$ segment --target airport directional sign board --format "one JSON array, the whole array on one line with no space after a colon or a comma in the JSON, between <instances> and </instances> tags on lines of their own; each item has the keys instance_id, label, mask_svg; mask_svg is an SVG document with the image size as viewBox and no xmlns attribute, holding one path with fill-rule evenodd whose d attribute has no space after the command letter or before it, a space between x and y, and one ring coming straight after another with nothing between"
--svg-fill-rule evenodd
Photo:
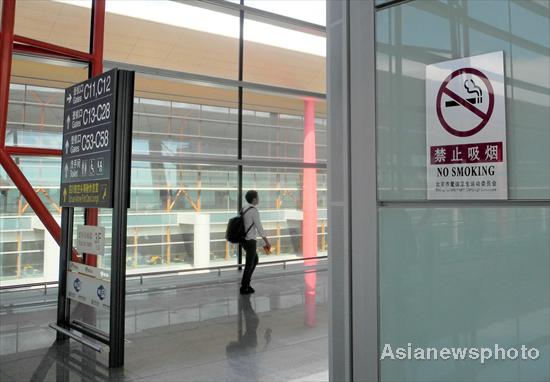
<instances>
[{"instance_id":1,"label":"airport directional sign board","mask_svg":"<svg viewBox=\"0 0 550 382\"><path fill-rule=\"evenodd\" d=\"M97 344L89 342L89 338L109 346L109 367L121 367L124 363L127 220L127 211L130 200L132 133L135 73L131 71L114 69L66 89L63 134L63 149L61 175L61 237L59 263L59 277L57 320L51 327L57 330L57 342L72 338L97 350ZM108 271L85 264L78 264L72 261L74 234L73 236L75 207L96 208L112 208L112 225L110 266ZM105 250L105 228L85 225L78 227L76 239L77 251L86 254L103 255ZM71 302L85 304L109 312L109 333L105 332L96 327L71 319Z\"/></svg>"},{"instance_id":2,"label":"airport directional sign board","mask_svg":"<svg viewBox=\"0 0 550 382\"><path fill-rule=\"evenodd\" d=\"M61 188L60 203L62 207L85 207L96 208L100 207L113 208L113 158L115 146L115 134L114 129L116 117L116 70L112 70L67 88L65 92L65 104L63 134Z\"/></svg>"}]
</instances>

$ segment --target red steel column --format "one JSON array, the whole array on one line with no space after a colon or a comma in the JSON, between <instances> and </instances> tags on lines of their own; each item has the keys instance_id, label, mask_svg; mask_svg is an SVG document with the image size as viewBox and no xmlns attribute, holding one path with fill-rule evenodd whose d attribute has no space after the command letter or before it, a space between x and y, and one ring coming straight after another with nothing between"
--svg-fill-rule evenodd
<instances>
[{"instance_id":1,"label":"red steel column","mask_svg":"<svg viewBox=\"0 0 550 382\"><path fill-rule=\"evenodd\" d=\"M317 189L316 168L305 168L303 171L303 213L302 236L302 249L304 258L317 257ZM305 99L304 122L304 163L316 163L315 126L315 105L313 99ZM305 273L305 321L308 326L315 326L316 322L316 272ZM315 265L317 260L308 260L305 265Z\"/></svg>"},{"instance_id":2,"label":"red steel column","mask_svg":"<svg viewBox=\"0 0 550 382\"><path fill-rule=\"evenodd\" d=\"M4 0L3 3L1 19L2 32L0 36L0 163L6 172L35 213L55 240L60 244L61 236L61 231L60 227L22 172L10 155L60 155L62 151L15 147L6 147L5 142L7 126L7 118L9 103L9 96L12 58L14 46L14 32L16 0ZM77 255L73 248L73 256ZM31 43L35 41L26 41Z\"/></svg>"},{"instance_id":3,"label":"red steel column","mask_svg":"<svg viewBox=\"0 0 550 382\"><path fill-rule=\"evenodd\" d=\"M6 172L35 213L55 240L59 243L61 238L61 231L58 224L15 162L10 155L10 149L18 150L18 148L6 148L5 143L7 124L7 118L9 103L9 96L12 58L14 42L14 31L16 0L4 0L1 19L2 31L0 39L0 163Z\"/></svg>"},{"instance_id":4,"label":"red steel column","mask_svg":"<svg viewBox=\"0 0 550 382\"><path fill-rule=\"evenodd\" d=\"M90 52L92 56L90 73L92 77L103 73L103 58L104 36L105 12L105 0L94 0L92 11L93 13L92 18L91 47ZM98 209L94 208L85 210L85 224L97 226L98 224ZM97 266L97 257L94 255L87 255L86 262L88 265Z\"/></svg>"},{"instance_id":5,"label":"red steel column","mask_svg":"<svg viewBox=\"0 0 550 382\"><path fill-rule=\"evenodd\" d=\"M99 75L103 73L103 61L104 39L105 15L105 0L94 0L93 13L92 19L93 21L91 41L91 52L92 56L91 67L91 76Z\"/></svg>"},{"instance_id":6,"label":"red steel column","mask_svg":"<svg viewBox=\"0 0 550 382\"><path fill-rule=\"evenodd\" d=\"M15 11L16 5L15 0L5 0L2 9L1 21L2 33L0 39L0 150L4 150L6 135L8 106L11 70L13 47L15 16Z\"/></svg>"},{"instance_id":7,"label":"red steel column","mask_svg":"<svg viewBox=\"0 0 550 382\"><path fill-rule=\"evenodd\" d=\"M305 168L303 172L303 223L302 232L303 256L306 257L317 257L317 189L316 168ZM315 105L313 99L305 99L304 136L304 163L316 163L315 126Z\"/></svg>"}]
</instances>

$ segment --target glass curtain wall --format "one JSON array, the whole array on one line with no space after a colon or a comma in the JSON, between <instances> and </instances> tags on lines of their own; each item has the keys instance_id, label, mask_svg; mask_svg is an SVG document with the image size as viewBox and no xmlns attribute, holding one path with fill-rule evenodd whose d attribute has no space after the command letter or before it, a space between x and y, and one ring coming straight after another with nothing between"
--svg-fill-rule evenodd
<instances>
[{"instance_id":1,"label":"glass curtain wall","mask_svg":"<svg viewBox=\"0 0 550 382\"><path fill-rule=\"evenodd\" d=\"M550 242L550 4L546 1L475 0L419 1L401 3L380 1L376 16L376 92L378 196L383 205L379 207L380 355L385 343L395 347L411 347L495 348L495 343L507 348L535 347L541 352L537 360L496 360L483 364L476 360L455 361L425 360L381 361L381 381L525 381L548 380L549 334ZM426 199L426 124L425 75L426 65L496 51L504 51L505 70L509 197L507 201L476 203L465 201L434 202Z\"/></svg>"},{"instance_id":2,"label":"glass curtain wall","mask_svg":"<svg viewBox=\"0 0 550 382\"><path fill-rule=\"evenodd\" d=\"M326 255L327 240L326 195L326 155L325 52L308 49L311 39L325 41L317 26L309 33L310 22L302 21L303 8L297 7L294 21L285 28L277 12L259 22L245 11L234 10L234 4L220 2L216 7L202 8L201 3L159 2L122 2L107 0L104 55L106 68L118 67L136 70L134 116L131 204L128 222L127 268L129 274L151 271L199 268L238 263L238 249L224 239L227 220L236 214L246 191L253 188L260 192L262 218L274 247L271 255L261 253L261 262ZM9 105L7 145L59 149L61 145L64 88L87 77L87 66L14 55ZM57 247L4 171L0 169L0 278L3 284L33 282L53 277ZM90 4L85 2L19 1L16 10L16 33L85 51L89 32L68 39L59 27L89 16ZM18 157L18 164L53 215L59 218L59 157ZM33 21L41 11L56 15L49 33L36 29ZM285 47L284 40L274 41L269 28L279 28L297 37L293 46ZM101 209L99 219L110 236L111 210ZM110 264L108 251L98 265ZM297 33L296 23L305 25ZM82 219L75 215L77 225Z\"/></svg>"}]
</instances>

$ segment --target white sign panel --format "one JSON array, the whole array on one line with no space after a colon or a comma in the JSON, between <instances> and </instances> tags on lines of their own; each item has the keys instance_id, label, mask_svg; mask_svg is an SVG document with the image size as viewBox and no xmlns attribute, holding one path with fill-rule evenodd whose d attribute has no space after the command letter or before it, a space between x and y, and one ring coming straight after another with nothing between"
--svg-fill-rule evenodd
<instances>
[{"instance_id":1,"label":"white sign panel","mask_svg":"<svg viewBox=\"0 0 550 382\"><path fill-rule=\"evenodd\" d=\"M77 231L76 248L79 253L84 253L103 256L105 248L105 227L83 225L77 226Z\"/></svg>"},{"instance_id":2,"label":"white sign panel","mask_svg":"<svg viewBox=\"0 0 550 382\"><path fill-rule=\"evenodd\" d=\"M503 52L491 53L433 64L426 67L427 160L427 199L507 199L506 125L505 114L504 60Z\"/></svg>"},{"instance_id":3,"label":"white sign panel","mask_svg":"<svg viewBox=\"0 0 550 382\"><path fill-rule=\"evenodd\" d=\"M110 305L110 284L108 281L95 278L79 273L69 271L67 274L67 296L71 299L98 309L109 311Z\"/></svg>"}]
</instances>

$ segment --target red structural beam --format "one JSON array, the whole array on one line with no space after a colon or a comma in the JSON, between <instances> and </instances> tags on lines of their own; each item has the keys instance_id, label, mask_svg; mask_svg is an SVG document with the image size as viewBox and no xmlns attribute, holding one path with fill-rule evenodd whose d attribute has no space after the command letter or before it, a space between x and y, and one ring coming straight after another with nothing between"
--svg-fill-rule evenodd
<instances>
[{"instance_id":1,"label":"red structural beam","mask_svg":"<svg viewBox=\"0 0 550 382\"><path fill-rule=\"evenodd\" d=\"M60 227L29 182L21 171L19 167L8 153L6 149L0 149L0 163L6 172L35 213L40 220L51 235L58 244L61 244L61 231ZM74 259L79 256L78 252L73 247L72 252L72 258Z\"/></svg>"},{"instance_id":2,"label":"red structural beam","mask_svg":"<svg viewBox=\"0 0 550 382\"><path fill-rule=\"evenodd\" d=\"M96 76L103 73L103 62L104 40L105 14L105 0L94 0L92 19L93 21L91 41L91 76Z\"/></svg>"},{"instance_id":3,"label":"red structural beam","mask_svg":"<svg viewBox=\"0 0 550 382\"><path fill-rule=\"evenodd\" d=\"M65 57L39 48L28 45L17 43L13 43L13 49L14 53L20 53L28 55L45 57L50 58L60 58L62 59L67 57Z\"/></svg>"},{"instance_id":4,"label":"red structural beam","mask_svg":"<svg viewBox=\"0 0 550 382\"><path fill-rule=\"evenodd\" d=\"M0 163L19 191L55 240L60 244L61 236L61 231L60 227L22 172L16 162L12 159L10 155L58 156L62 154L61 150L38 148L5 146L9 100L11 69L13 52L18 52L88 62L92 61L92 54L86 53L25 37L14 35L16 0L4 0L1 13L0 54ZM75 257L79 254L73 248L71 256ZM104 12L104 0L95 0L102 3ZM103 38L103 30L100 37Z\"/></svg>"},{"instance_id":5,"label":"red structural beam","mask_svg":"<svg viewBox=\"0 0 550 382\"><path fill-rule=\"evenodd\" d=\"M7 150L0 150L0 162L5 170L25 199L55 240L60 244L61 236L61 231L60 227L31 185L19 168L18 166L6 151Z\"/></svg>"},{"instance_id":6,"label":"red structural beam","mask_svg":"<svg viewBox=\"0 0 550 382\"><path fill-rule=\"evenodd\" d=\"M63 150L42 148L28 147L10 146L6 146L5 149L6 152L11 155L24 156L61 156Z\"/></svg>"},{"instance_id":7,"label":"red structural beam","mask_svg":"<svg viewBox=\"0 0 550 382\"><path fill-rule=\"evenodd\" d=\"M303 203L302 250L304 258L312 258L317 256L317 177L317 172L315 168L303 168ZM304 164L316 163L316 148L315 125L315 104L313 99L306 99L304 107L304 144L303 148L304 156ZM316 260L311 260L314 264Z\"/></svg>"},{"instance_id":8,"label":"red structural beam","mask_svg":"<svg viewBox=\"0 0 550 382\"><path fill-rule=\"evenodd\" d=\"M302 252L304 258L311 258L316 257L318 253L317 240L317 221L318 216L317 212L318 208L317 201L317 172L315 168L303 168L303 194L302 198L303 202L302 239ZM315 101L312 99L306 99L304 103L304 139L303 154L304 163L316 163L315 111ZM316 324L316 272L305 273L305 324L313 328ZM308 260L304 263L310 266L316 264L316 260Z\"/></svg>"},{"instance_id":9,"label":"red structural beam","mask_svg":"<svg viewBox=\"0 0 550 382\"><path fill-rule=\"evenodd\" d=\"M19 53L32 56L36 56L57 59L71 60L81 62L86 62L90 60L77 59L73 57L36 47L19 43L14 43L14 50L13 48L14 53Z\"/></svg>"},{"instance_id":10,"label":"red structural beam","mask_svg":"<svg viewBox=\"0 0 550 382\"><path fill-rule=\"evenodd\" d=\"M7 126L7 118L13 48L15 13L15 0L6 0L3 5L2 12L2 34L0 38L0 163L8 175L52 236L59 243L61 236L61 229L29 182L11 157L9 151L12 148L5 148L5 142Z\"/></svg>"},{"instance_id":11,"label":"red structural beam","mask_svg":"<svg viewBox=\"0 0 550 382\"><path fill-rule=\"evenodd\" d=\"M1 20L2 34L0 38L0 150L4 148L5 144L7 123L8 103L10 86L11 66L12 62L15 14L15 0L5 0L2 9Z\"/></svg>"},{"instance_id":12,"label":"red structural beam","mask_svg":"<svg viewBox=\"0 0 550 382\"><path fill-rule=\"evenodd\" d=\"M16 43L16 48L23 52L35 54L39 55L54 56L60 58L70 59L88 62L92 61L93 57L92 54L83 52L76 50L53 44L18 35L14 35L14 41Z\"/></svg>"},{"instance_id":13,"label":"red structural beam","mask_svg":"<svg viewBox=\"0 0 550 382\"><path fill-rule=\"evenodd\" d=\"M105 0L95 0L92 9L92 23L91 48L91 54L92 58L91 63L91 76L100 75L103 71L104 32L105 18ZM97 226L99 219L99 214L98 209L85 209L85 224ZM87 265L97 266L97 257L94 255L87 255L86 260Z\"/></svg>"}]
</instances>

